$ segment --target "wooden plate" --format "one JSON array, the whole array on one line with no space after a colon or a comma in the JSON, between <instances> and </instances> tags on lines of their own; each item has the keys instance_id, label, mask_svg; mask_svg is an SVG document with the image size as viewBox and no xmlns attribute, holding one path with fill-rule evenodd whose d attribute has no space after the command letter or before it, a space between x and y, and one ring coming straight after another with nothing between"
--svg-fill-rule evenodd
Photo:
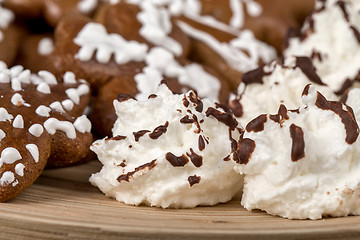
<instances>
[{"instance_id":1,"label":"wooden plate","mask_svg":"<svg viewBox=\"0 0 360 240\"><path fill-rule=\"evenodd\" d=\"M25 191L18 197L10 202L1 204L0 225L0 239L140 239L144 238L159 239L199 239L203 238L216 239L309 239L360 239L360 217L329 218L315 221L307 220L299 221L270 216L261 211L253 212L248 212L241 207L238 199L213 207L201 207L183 210L128 206L108 198L88 182L89 176L101 168L97 160L83 165L69 168L50 170L46 170L36 183Z\"/></svg>"}]
</instances>

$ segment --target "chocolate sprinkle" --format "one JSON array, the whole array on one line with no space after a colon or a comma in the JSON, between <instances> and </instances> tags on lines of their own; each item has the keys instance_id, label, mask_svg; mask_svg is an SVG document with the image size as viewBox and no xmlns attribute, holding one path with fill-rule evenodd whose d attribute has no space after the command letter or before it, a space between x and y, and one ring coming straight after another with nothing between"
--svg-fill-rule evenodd
<instances>
[{"instance_id":1,"label":"chocolate sprinkle","mask_svg":"<svg viewBox=\"0 0 360 240\"><path fill-rule=\"evenodd\" d=\"M256 146L255 142L251 139L247 138L243 139L240 139L237 145L237 149L234 153L234 161L240 164L247 164L249 161L251 156L254 151Z\"/></svg>"},{"instance_id":2,"label":"chocolate sprinkle","mask_svg":"<svg viewBox=\"0 0 360 240\"><path fill-rule=\"evenodd\" d=\"M146 134L147 133L151 131L148 130L140 130L142 131L134 132L133 131L134 138L135 136L135 141L139 141L139 138Z\"/></svg>"},{"instance_id":3,"label":"chocolate sprinkle","mask_svg":"<svg viewBox=\"0 0 360 240\"><path fill-rule=\"evenodd\" d=\"M156 166L156 159L148 163L142 165L136 168L135 169L135 170L126 174L120 175L117 179L117 181L122 182L120 181L125 181L129 182L130 177L132 177L135 173L144 169L147 168L150 170Z\"/></svg>"},{"instance_id":4,"label":"chocolate sprinkle","mask_svg":"<svg viewBox=\"0 0 360 240\"><path fill-rule=\"evenodd\" d=\"M186 165L189 161L189 160L184 154L179 157L178 157L173 154L169 152L165 155L166 160L169 161L170 164L175 167L182 167Z\"/></svg>"},{"instance_id":5,"label":"chocolate sprinkle","mask_svg":"<svg viewBox=\"0 0 360 240\"><path fill-rule=\"evenodd\" d=\"M186 97L184 93L184 98L182 99L183 103L184 106L187 107L188 107L190 103L189 102Z\"/></svg>"},{"instance_id":6,"label":"chocolate sprinkle","mask_svg":"<svg viewBox=\"0 0 360 240\"><path fill-rule=\"evenodd\" d=\"M166 133L168 125L169 125L169 123L167 120L166 123L163 125L159 126L156 128L155 128L153 132L149 134L149 137L153 139L158 139L162 134Z\"/></svg>"},{"instance_id":7,"label":"chocolate sprinkle","mask_svg":"<svg viewBox=\"0 0 360 240\"><path fill-rule=\"evenodd\" d=\"M296 67L299 67L304 74L306 75L309 80L320 85L327 85L323 83L318 75L317 76L316 70L312 63L311 59L307 57L296 57Z\"/></svg>"},{"instance_id":8,"label":"chocolate sprinkle","mask_svg":"<svg viewBox=\"0 0 360 240\"><path fill-rule=\"evenodd\" d=\"M190 185L191 188L194 184L198 184L200 182L201 178L202 177L198 176L194 175L195 176L190 176L188 177L188 181Z\"/></svg>"},{"instance_id":9,"label":"chocolate sprinkle","mask_svg":"<svg viewBox=\"0 0 360 240\"><path fill-rule=\"evenodd\" d=\"M202 156L200 156L194 152L194 151L191 147L190 149L190 153L187 152L186 154L190 159L192 163L193 163L195 167L201 167L203 163L202 158Z\"/></svg>"},{"instance_id":10,"label":"chocolate sprinkle","mask_svg":"<svg viewBox=\"0 0 360 240\"><path fill-rule=\"evenodd\" d=\"M203 151L205 148L205 143L203 137L200 135L198 139L198 147L200 151Z\"/></svg>"},{"instance_id":11,"label":"chocolate sprinkle","mask_svg":"<svg viewBox=\"0 0 360 240\"><path fill-rule=\"evenodd\" d=\"M332 101L327 101L325 97L318 92L317 94L317 98L315 104L319 108L324 110L328 110L332 111L340 117L342 122L344 125L346 132L346 139L345 139L348 144L351 144L355 142L359 134L359 128L354 115L353 110L349 107L345 105L347 109L348 110L343 110L343 106L340 102Z\"/></svg>"},{"instance_id":12,"label":"chocolate sprinkle","mask_svg":"<svg viewBox=\"0 0 360 240\"><path fill-rule=\"evenodd\" d=\"M255 132L259 132L264 130L264 125L267 121L267 116L266 114L262 114L257 117L249 122L246 127L246 131L251 132L251 131Z\"/></svg>"},{"instance_id":13,"label":"chocolate sprinkle","mask_svg":"<svg viewBox=\"0 0 360 240\"><path fill-rule=\"evenodd\" d=\"M294 124L293 123L290 127L290 135L292 139L292 143L291 158L293 162L297 161L305 157L305 150L304 152L305 146L304 137L304 133L301 127L297 126Z\"/></svg>"},{"instance_id":14,"label":"chocolate sprinkle","mask_svg":"<svg viewBox=\"0 0 360 240\"><path fill-rule=\"evenodd\" d=\"M232 130L234 130L238 124L238 123L234 117L229 113L224 113L214 108L210 107L209 107L206 112L206 115L207 117L211 116L215 117L218 121L226 125Z\"/></svg>"}]
</instances>

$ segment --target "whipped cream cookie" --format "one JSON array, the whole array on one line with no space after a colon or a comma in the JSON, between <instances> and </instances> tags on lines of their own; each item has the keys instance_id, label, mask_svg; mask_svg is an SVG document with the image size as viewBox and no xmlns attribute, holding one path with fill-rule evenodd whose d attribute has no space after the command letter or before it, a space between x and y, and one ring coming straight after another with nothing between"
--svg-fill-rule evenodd
<instances>
[{"instance_id":1,"label":"whipped cream cookie","mask_svg":"<svg viewBox=\"0 0 360 240\"><path fill-rule=\"evenodd\" d=\"M6 201L16 196L33 183L41 173L45 166L51 167L66 166L82 161L89 153L88 149L92 141L91 128L91 123L82 113L89 100L89 86L86 82L76 80L73 74L68 72L61 81L57 80L54 75L46 71L41 71L37 74L31 74L30 70L25 70L20 65L8 69L4 63L0 61L0 95L2 100L0 110L0 137L1 141L0 150L0 201Z\"/></svg>"},{"instance_id":2,"label":"whipped cream cookie","mask_svg":"<svg viewBox=\"0 0 360 240\"><path fill-rule=\"evenodd\" d=\"M305 86L310 83L314 84L318 90L330 100L338 100L338 98L327 85L323 83L312 63L311 59L306 57L290 57L285 59L283 65L277 61L274 61L270 64L245 73L242 79L242 83L238 86L237 95L230 95L229 104L238 120L241 124L245 125L251 120L261 114L268 113L272 113L276 112L280 104L284 105L289 109L297 109L301 104L301 94Z\"/></svg>"},{"instance_id":3,"label":"whipped cream cookie","mask_svg":"<svg viewBox=\"0 0 360 240\"><path fill-rule=\"evenodd\" d=\"M101 171L92 175L90 181L108 196L127 204L138 205L142 204L166 208L190 208L199 205L212 205L228 201L242 189L242 176L234 172L234 161L231 161L231 153L236 150L236 142L242 130L235 119L225 106L213 103L206 99L201 100L194 91L179 95L172 93L163 83L156 93L149 96L147 101L136 101L129 96L123 95L114 104L118 118L113 128L113 137L95 141L91 148L98 156L103 165Z\"/></svg>"},{"instance_id":4,"label":"whipped cream cookie","mask_svg":"<svg viewBox=\"0 0 360 240\"><path fill-rule=\"evenodd\" d=\"M360 151L359 128L352 108L337 101L329 101L311 85L307 85L302 96L303 106L296 110L288 110L282 104L277 115L264 114L257 117L246 125L244 134L238 145L236 171L245 175L243 194L241 203L247 210L258 209L263 210L270 214L292 219L319 219L325 216L335 216L360 215L360 178L359 174L360 166L359 155Z\"/></svg>"},{"instance_id":5,"label":"whipped cream cookie","mask_svg":"<svg viewBox=\"0 0 360 240\"><path fill-rule=\"evenodd\" d=\"M306 56L311 58L317 71L323 82L329 86L332 90L338 94L342 93L353 84L353 82L359 80L360 66L360 16L358 10L353 6L352 1L328 0L318 0L316 6L314 13L306 20L299 36L291 37L288 41L288 46L284 53L285 56Z\"/></svg>"}]
</instances>

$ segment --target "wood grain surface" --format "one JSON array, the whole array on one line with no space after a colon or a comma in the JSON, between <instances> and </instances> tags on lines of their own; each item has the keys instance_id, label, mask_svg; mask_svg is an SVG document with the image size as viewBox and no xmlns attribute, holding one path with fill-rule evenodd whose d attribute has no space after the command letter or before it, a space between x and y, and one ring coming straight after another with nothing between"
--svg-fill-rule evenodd
<instances>
[{"instance_id":1,"label":"wood grain surface","mask_svg":"<svg viewBox=\"0 0 360 240\"><path fill-rule=\"evenodd\" d=\"M270 216L260 211L247 212L240 205L238 198L226 204L221 204L214 207L200 207L193 209L185 209L179 210L129 206L108 198L88 182L89 176L100 169L100 165L96 160L86 164L74 167L54 170L46 170L38 180L18 197L10 202L1 204L0 225L0 239L145 239L267 239L360 239L360 217L330 218L316 221L306 220L299 221Z\"/></svg>"}]
</instances>

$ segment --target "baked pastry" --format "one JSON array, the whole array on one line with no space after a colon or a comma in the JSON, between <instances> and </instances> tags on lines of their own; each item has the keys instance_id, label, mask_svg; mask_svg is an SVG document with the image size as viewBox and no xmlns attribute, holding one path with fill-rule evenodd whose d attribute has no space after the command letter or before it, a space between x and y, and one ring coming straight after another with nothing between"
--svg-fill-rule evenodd
<instances>
[{"instance_id":1,"label":"baked pastry","mask_svg":"<svg viewBox=\"0 0 360 240\"><path fill-rule=\"evenodd\" d=\"M228 201L241 190L243 177L234 172L234 164L230 156L242 130L233 116L224 105L214 103L207 99L200 99L194 91L178 95L171 92L163 83L156 92L145 101L137 101L128 96L121 95L114 104L118 118L113 129L113 137L95 141L91 148L98 156L103 165L101 171L92 175L90 181L108 196L127 204L138 205L142 204L166 208L190 208L199 205L212 205Z\"/></svg>"},{"instance_id":2,"label":"baked pastry","mask_svg":"<svg viewBox=\"0 0 360 240\"><path fill-rule=\"evenodd\" d=\"M297 109L301 104L301 94L304 88L307 84L311 83L324 95L330 100L338 100L339 97L325 84L322 81L310 58L306 57L287 57L282 64L277 60L269 64L243 74L242 83L238 86L237 95L231 94L229 101L229 105L240 123L245 126L251 120L261 114L273 113L277 111L281 103L289 109Z\"/></svg>"},{"instance_id":3,"label":"baked pastry","mask_svg":"<svg viewBox=\"0 0 360 240\"><path fill-rule=\"evenodd\" d=\"M357 9L352 3L357 1L349 1L328 0L324 1L317 1L316 8L314 12L306 21L299 35L291 37L288 41L288 46L284 53L285 56L306 56L311 58L316 69L323 82L329 86L336 94L341 94L352 85L355 81L359 80L360 64L360 54L358 54L360 50L360 16Z\"/></svg>"},{"instance_id":4,"label":"baked pastry","mask_svg":"<svg viewBox=\"0 0 360 240\"><path fill-rule=\"evenodd\" d=\"M41 173L45 166L52 167L68 166L82 161L89 153L89 147L92 141L91 128L91 123L82 113L89 100L89 86L86 82L76 80L71 71L66 74L61 82L56 79L54 75L46 71L41 71L37 74L31 74L30 70L25 70L20 65L8 69L4 63L0 61L0 94L2 98L0 110L0 133L1 143L0 148L1 152L0 165L0 201L6 201L12 199L33 183Z\"/></svg>"},{"instance_id":5,"label":"baked pastry","mask_svg":"<svg viewBox=\"0 0 360 240\"><path fill-rule=\"evenodd\" d=\"M241 203L247 210L261 209L270 214L292 219L319 219L325 216L335 216L360 215L359 206L360 202L359 193L360 178L358 173L360 166L359 154L360 148L359 127L352 108L337 101L328 101L325 97L315 90L315 86L307 85L302 95L303 106L296 110L287 110L285 106L281 105L278 114L273 115L267 114L261 115L249 122L245 129L243 137L239 142L237 165L235 169L242 174L245 174L243 194ZM359 109L359 102L356 102L356 109Z\"/></svg>"}]
</instances>

